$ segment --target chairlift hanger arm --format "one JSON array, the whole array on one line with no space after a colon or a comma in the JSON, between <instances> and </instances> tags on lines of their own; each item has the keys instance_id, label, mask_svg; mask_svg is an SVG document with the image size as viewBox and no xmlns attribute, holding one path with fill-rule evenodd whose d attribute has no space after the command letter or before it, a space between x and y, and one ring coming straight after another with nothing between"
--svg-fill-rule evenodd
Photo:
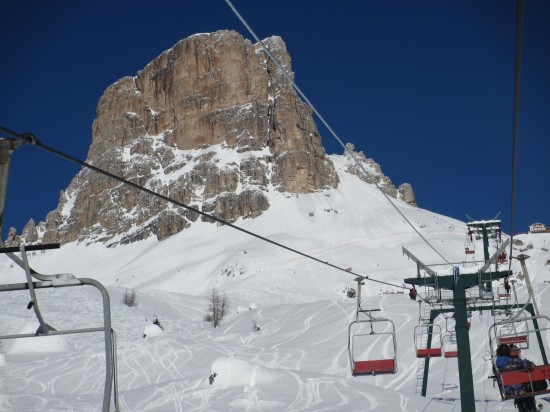
<instances>
[{"instance_id":1,"label":"chairlift hanger arm","mask_svg":"<svg viewBox=\"0 0 550 412\"><path fill-rule=\"evenodd\" d=\"M407 255L410 259L414 261L420 267L427 272L430 276L435 277L436 273L425 264L417 258L409 251L404 247L402 247L403 254Z\"/></svg>"},{"instance_id":2,"label":"chairlift hanger arm","mask_svg":"<svg viewBox=\"0 0 550 412\"><path fill-rule=\"evenodd\" d=\"M3 225L4 210L5 208L8 182L12 153L26 143L27 143L33 140L25 135L20 135L22 136L12 138L10 137L0 137L0 232L2 231ZM8 250L3 252L19 266L24 269L25 269L24 261L12 253L18 251L18 247L13 250ZM0 248L5 249L5 245L3 239L0 238ZM0 131L12 134L10 131L0 127ZM38 273L31 268L29 269L32 275Z\"/></svg>"},{"instance_id":3,"label":"chairlift hanger arm","mask_svg":"<svg viewBox=\"0 0 550 412\"><path fill-rule=\"evenodd\" d=\"M486 271L491 265L497 261L499 254L500 254L505 251L507 247L509 244L510 239L506 239L506 240L490 258L485 264L479 271L482 273Z\"/></svg>"}]
</instances>

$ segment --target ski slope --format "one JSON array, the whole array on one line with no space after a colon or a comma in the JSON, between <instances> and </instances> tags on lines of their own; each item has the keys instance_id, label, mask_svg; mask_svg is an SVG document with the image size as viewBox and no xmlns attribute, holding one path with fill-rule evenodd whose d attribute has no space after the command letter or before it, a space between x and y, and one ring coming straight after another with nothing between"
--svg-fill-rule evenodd
<instances>
[{"instance_id":1,"label":"ski slope","mask_svg":"<svg viewBox=\"0 0 550 412\"><path fill-rule=\"evenodd\" d=\"M416 276L416 265L400 252L403 245L428 265L442 260L428 247L375 188L340 170L341 187L337 190L304 195L271 193L269 210L254 220L238 220L237 225L333 264L397 286L367 281L363 289L363 308L381 309L376 316L392 318L396 327L398 373L389 375L351 377L347 345L349 324L354 320L356 302L345 295L346 288L355 287L354 275L317 263L227 227L197 222L188 229L161 242L153 239L109 249L101 244L67 244L57 250L29 253L30 265L43 274L72 273L79 277L98 279L110 291L112 320L117 337L119 410L123 411L460 411L457 359L436 358L431 361L427 398L414 393L418 366L412 339L419 315L418 302L411 301L402 287L404 278ZM102 333L2 341L0 363L0 411L101 411L105 364ZM60 330L101 326L102 320L101 295L91 286L37 290L40 307L47 323ZM492 385L486 332L495 319L488 313L473 312L470 331L473 372L477 411L514 411L513 403L500 401L498 390ZM396 205L441 254L454 263L464 261L465 223L395 201ZM550 313L550 254L550 234L518 235L530 257L527 264L541 313ZM0 301L0 332L6 336L36 327L33 311L27 309L29 291L4 292ZM230 299L230 311L218 329L204 321L208 296L214 287ZM3 255L0 259L0 284L24 282L24 272ZM392 347L382 339L363 346L363 355L391 356ZM123 305L123 296L128 289L136 290L138 304L134 308ZM522 281L516 285L520 299L526 300L526 290ZM165 330L155 330L151 323L158 318ZM482 259L481 244L476 244L477 258ZM512 272L520 272L518 261L513 261ZM215 373L212 385L208 377Z\"/></svg>"}]
</instances>

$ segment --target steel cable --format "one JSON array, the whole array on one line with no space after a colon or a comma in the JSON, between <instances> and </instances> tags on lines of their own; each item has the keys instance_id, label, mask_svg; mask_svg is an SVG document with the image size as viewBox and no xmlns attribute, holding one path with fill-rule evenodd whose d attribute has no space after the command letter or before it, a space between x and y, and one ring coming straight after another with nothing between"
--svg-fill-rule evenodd
<instances>
[{"instance_id":1,"label":"steel cable","mask_svg":"<svg viewBox=\"0 0 550 412\"><path fill-rule=\"evenodd\" d=\"M92 170L103 175L119 181L136 189L200 215L207 219L221 224L274 245L301 256L346 273L352 275L360 277L366 280L399 288L407 289L406 287L370 278L369 276L362 275L310 255L240 227L215 216L204 212L164 195L130 181L98 167L92 165L86 162L44 144L33 135L29 133L21 134L0 126L0 130L8 134L14 138L25 143L32 145L78 165Z\"/></svg>"}]
</instances>

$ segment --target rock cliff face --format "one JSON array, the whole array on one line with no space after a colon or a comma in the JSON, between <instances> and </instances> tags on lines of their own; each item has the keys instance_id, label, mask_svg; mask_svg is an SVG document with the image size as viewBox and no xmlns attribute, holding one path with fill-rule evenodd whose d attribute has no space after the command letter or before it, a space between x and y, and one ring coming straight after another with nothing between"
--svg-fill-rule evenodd
<instances>
[{"instance_id":1,"label":"rock cliff face","mask_svg":"<svg viewBox=\"0 0 550 412\"><path fill-rule=\"evenodd\" d=\"M231 222L240 217L256 217L270 206L264 193L270 188L285 192L308 193L316 190L337 187L338 179L333 166L326 156L310 108L298 98L291 84L260 48L233 31L220 31L215 33L196 35L181 41L150 63L134 77L125 77L109 87L99 101L87 162L153 190ZM118 182L83 169L61 195L58 208L47 216L45 241L72 242L92 239L125 243L145 238L153 234L162 239L180 231L196 220L198 216L122 185ZM274 37L265 40L265 44L291 74L290 58L282 39Z\"/></svg>"},{"instance_id":2,"label":"rock cliff face","mask_svg":"<svg viewBox=\"0 0 550 412\"><path fill-rule=\"evenodd\" d=\"M413 206L417 206L416 200L412 186L408 183L404 183L396 189L389 178L382 173L380 165L370 158L366 158L363 152L356 152L353 144L348 143L346 146L345 155L349 160L347 172L357 176L368 183L376 185L382 189L385 193L394 198L400 199Z\"/></svg>"},{"instance_id":3,"label":"rock cliff face","mask_svg":"<svg viewBox=\"0 0 550 412\"><path fill-rule=\"evenodd\" d=\"M299 99L292 85L261 48L232 31L220 31L215 33L195 35L183 40L151 62L134 77L124 77L106 89L98 104L97 115L92 128L92 142L86 161L99 168L229 222L242 218L254 218L269 208L268 193L273 190L299 193L338 188L339 180L333 164L325 153L310 108ZM112 245L137 241L154 235L161 240L184 229L199 219L200 215L160 200L88 169L83 169L60 195L58 207L37 227L31 220L19 237L15 231L10 231L8 243L31 242L41 236L43 243L58 242L63 243L100 241ZM393 197L403 196L381 172L378 165L360 153L369 170L369 175L361 177L368 182L378 184ZM279 37L270 37L263 42L293 77L291 62L284 43ZM414 201L414 195L410 188L406 198ZM350 173L361 173L351 165Z\"/></svg>"}]
</instances>

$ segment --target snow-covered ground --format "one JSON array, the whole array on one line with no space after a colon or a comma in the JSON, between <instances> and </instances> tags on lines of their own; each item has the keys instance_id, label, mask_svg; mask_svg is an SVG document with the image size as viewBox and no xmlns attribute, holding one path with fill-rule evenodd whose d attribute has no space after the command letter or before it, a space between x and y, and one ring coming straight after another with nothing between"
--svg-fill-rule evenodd
<instances>
[{"instance_id":1,"label":"snow-covered ground","mask_svg":"<svg viewBox=\"0 0 550 412\"><path fill-rule=\"evenodd\" d=\"M80 278L96 278L108 288L111 297L112 321L117 337L119 401L123 411L460 411L457 359L436 358L431 361L427 398L415 394L418 360L415 356L413 337L419 314L418 303L410 300L403 289L367 281L363 291L363 308L382 309L376 315L393 319L396 328L398 373L387 375L351 377L348 353L348 327L355 317L355 300L345 296L346 288L355 287L354 276L296 255L230 228L197 222L189 229L161 242L152 239L111 249L100 245L68 244L57 250L29 253L30 265L43 274L72 273ZM306 195L272 194L270 209L257 219L237 221L237 225L329 262L376 279L402 286L404 278L416 276L416 265L400 252L403 245L428 265L442 260L414 233L377 189L341 172L340 190ZM96 411L101 409L105 371L102 333L3 340L0 359L0 411ZM91 286L37 290L40 307L47 323L60 330L102 326L101 295ZM487 332L494 319L489 313L473 311L470 336L477 411L514 411L513 403L500 401L498 390L490 379ZM453 262L464 261L465 223L396 202L408 218L445 258ZM541 313L550 314L550 253L550 234L517 236L524 244L516 248L531 256L527 263ZM0 301L0 334L24 333L36 327L33 311L27 309L29 291L3 292ZM214 286L230 299L230 312L217 329L204 320L208 297ZM0 284L25 282L24 272L3 255L0 259ZM392 345L381 337L363 345L361 356L390 356ZM129 289L136 290L138 306L128 308L122 300ZM519 281L518 292L521 300L526 300L526 287ZM482 259L481 242L477 241L475 257ZM519 263L513 260L512 271L519 272ZM164 330L152 325L158 317ZM543 337L548 344L550 336L545 332ZM447 269L435 266L442 274Z\"/></svg>"}]
</instances>

